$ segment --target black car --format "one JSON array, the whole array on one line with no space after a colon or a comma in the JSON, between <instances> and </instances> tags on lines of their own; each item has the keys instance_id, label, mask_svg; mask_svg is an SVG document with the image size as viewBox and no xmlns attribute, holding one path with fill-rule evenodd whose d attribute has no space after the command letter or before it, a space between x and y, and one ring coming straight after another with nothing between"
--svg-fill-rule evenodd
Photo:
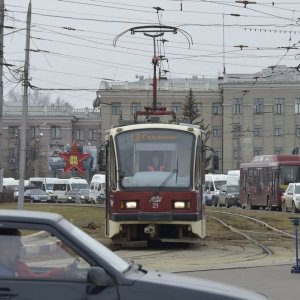
<instances>
[{"instance_id":1,"label":"black car","mask_svg":"<svg viewBox=\"0 0 300 300\"><path fill-rule=\"evenodd\" d=\"M33 203L36 202L53 202L51 196L46 193L45 191L38 189L29 189L25 191L24 192L24 199L25 201L29 201Z\"/></svg>"},{"instance_id":2,"label":"black car","mask_svg":"<svg viewBox=\"0 0 300 300\"><path fill-rule=\"evenodd\" d=\"M16 270L9 272L4 267L8 260L0 260L0 289L2 298L21 299L66 300L89 299L128 300L141 299L146 300L150 299L177 300L187 299L191 300L208 299L244 299L253 300L266 298L259 294L246 290L195 278L165 273L158 271L147 271L141 265L137 265L133 261L127 262L93 238L57 214L34 211L10 210L1 209L0 214L0 253L10 243L14 243L14 248L8 255L19 257L17 251L22 248L22 261L14 264ZM12 231L17 233L10 235Z\"/></svg>"},{"instance_id":3,"label":"black car","mask_svg":"<svg viewBox=\"0 0 300 300\"><path fill-rule=\"evenodd\" d=\"M222 185L219 192L218 206L224 206L228 208L232 206L241 206L239 199L239 186L237 185Z\"/></svg>"}]
</instances>

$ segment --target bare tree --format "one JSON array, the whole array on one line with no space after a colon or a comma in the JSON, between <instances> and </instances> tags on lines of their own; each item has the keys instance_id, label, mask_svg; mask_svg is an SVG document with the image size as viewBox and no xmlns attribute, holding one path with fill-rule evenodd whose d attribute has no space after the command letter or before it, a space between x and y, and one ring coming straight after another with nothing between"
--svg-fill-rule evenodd
<instances>
[{"instance_id":1,"label":"bare tree","mask_svg":"<svg viewBox=\"0 0 300 300\"><path fill-rule=\"evenodd\" d=\"M59 97L57 97L56 101L53 103L51 103L51 106L64 106L70 109L71 109L75 108L68 102L64 100Z\"/></svg>"},{"instance_id":2,"label":"bare tree","mask_svg":"<svg viewBox=\"0 0 300 300\"><path fill-rule=\"evenodd\" d=\"M30 95L29 101L30 105L37 106L48 106L50 102L50 96L46 93L41 93L40 91L36 90Z\"/></svg>"}]
</instances>

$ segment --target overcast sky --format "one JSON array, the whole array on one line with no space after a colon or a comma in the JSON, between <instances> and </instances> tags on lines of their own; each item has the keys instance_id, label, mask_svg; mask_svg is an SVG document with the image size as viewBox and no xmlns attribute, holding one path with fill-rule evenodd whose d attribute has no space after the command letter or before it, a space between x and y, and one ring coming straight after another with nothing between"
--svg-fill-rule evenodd
<instances>
[{"instance_id":1,"label":"overcast sky","mask_svg":"<svg viewBox=\"0 0 300 300\"><path fill-rule=\"evenodd\" d=\"M160 44L160 54L167 58L161 65L161 69L166 71L168 78L189 78L193 76L215 78L222 75L224 66L227 73L255 73L268 66L283 65L294 67L300 65L300 20L300 1L291 0L271 1L258 1L244 5L243 1L165 0L154 1L150 0L32 0L32 10L30 52L30 71L31 85L50 95L53 102L58 96L78 108L91 107L101 80L134 81L139 76L152 77L153 71L151 62L153 54L153 39L140 33L132 35L127 29L139 26L161 24L180 28L177 34L165 33L163 37L167 41ZM29 0L5 0L5 25L13 28L4 28L4 58L6 63L13 66L4 67L4 97L12 89L22 93L20 80L24 66L24 58L26 17ZM158 13L153 7L161 7Z\"/></svg>"}]
</instances>

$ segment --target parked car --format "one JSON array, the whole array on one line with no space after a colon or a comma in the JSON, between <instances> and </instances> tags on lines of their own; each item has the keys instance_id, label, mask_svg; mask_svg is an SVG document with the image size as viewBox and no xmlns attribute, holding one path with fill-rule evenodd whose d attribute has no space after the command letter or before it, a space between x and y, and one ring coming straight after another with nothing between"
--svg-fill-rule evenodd
<instances>
[{"instance_id":1,"label":"parked car","mask_svg":"<svg viewBox=\"0 0 300 300\"><path fill-rule=\"evenodd\" d=\"M204 192L203 196L204 202L205 200L205 205L208 206L212 206L212 195L213 195L211 191L208 190Z\"/></svg>"},{"instance_id":2,"label":"parked car","mask_svg":"<svg viewBox=\"0 0 300 300\"><path fill-rule=\"evenodd\" d=\"M38 189L30 189L25 191L24 192L24 200L27 201L25 200L32 202L32 203L37 202L53 202L51 196L46 193L45 191Z\"/></svg>"},{"instance_id":3,"label":"parked car","mask_svg":"<svg viewBox=\"0 0 300 300\"><path fill-rule=\"evenodd\" d=\"M282 197L282 211L284 212L291 211L294 213L298 213L300 210L300 183L290 183L287 188Z\"/></svg>"},{"instance_id":4,"label":"parked car","mask_svg":"<svg viewBox=\"0 0 300 300\"><path fill-rule=\"evenodd\" d=\"M11 255L16 256L17 251L22 251L22 261L15 264L18 276L12 271L8 270L0 272L1 284L1 298L11 298L12 294L14 300L27 299L35 300L40 299L42 294L43 300L55 300L103 299L107 300L136 299L151 300L149 299L178 300L187 299L191 300L202 299L234 300L245 299L252 300L267 299L266 297L258 293L227 285L176 274L145 270L141 265L126 261L58 214L44 212L23 210L12 210L0 209L0 245L4 246L13 242L16 250ZM22 268L18 268L20 264Z\"/></svg>"},{"instance_id":5,"label":"parked car","mask_svg":"<svg viewBox=\"0 0 300 300\"><path fill-rule=\"evenodd\" d=\"M218 202L218 206L224 206L228 208L232 206L241 206L239 200L239 186L237 185L222 185L219 192Z\"/></svg>"}]
</instances>

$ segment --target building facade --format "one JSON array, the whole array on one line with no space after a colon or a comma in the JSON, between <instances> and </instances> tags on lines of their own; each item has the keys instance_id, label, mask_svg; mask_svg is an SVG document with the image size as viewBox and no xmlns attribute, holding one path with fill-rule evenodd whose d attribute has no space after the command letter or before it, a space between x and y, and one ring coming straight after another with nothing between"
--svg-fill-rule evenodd
<instances>
[{"instance_id":1,"label":"building facade","mask_svg":"<svg viewBox=\"0 0 300 300\"><path fill-rule=\"evenodd\" d=\"M88 179L97 171L97 150L100 146L101 125L100 122L100 109L73 109L63 106L29 106L28 111L26 153L26 171L25 178L34 177L55 177L66 178L74 176L79 176ZM22 106L11 106L7 102L3 107L2 130L2 142L0 163L4 171L4 177L10 177L19 178L20 138L20 127L22 116ZM76 170L70 173L65 173L58 152L68 151L74 142L78 145L80 150L91 153L90 164L85 170L83 174L79 174Z\"/></svg>"},{"instance_id":2,"label":"building facade","mask_svg":"<svg viewBox=\"0 0 300 300\"><path fill-rule=\"evenodd\" d=\"M194 77L187 79L158 80L157 107L164 106L168 110L174 111L180 115L184 103L190 89L192 89L199 110L206 125L209 125L210 137L208 141L208 146L212 147L219 160L219 168L215 173L225 173L229 170L238 169L242 162L249 162L255 155L291 153L300 146L300 74L296 69L283 66L277 66L268 68L254 74L226 74L223 78L211 79ZM120 121L129 120L133 121L134 111L143 110L143 106L152 106L153 101L152 80L141 77L136 82L120 82L116 83L102 82L99 93L101 97L101 127L103 133L112 126L117 125Z\"/></svg>"}]
</instances>

